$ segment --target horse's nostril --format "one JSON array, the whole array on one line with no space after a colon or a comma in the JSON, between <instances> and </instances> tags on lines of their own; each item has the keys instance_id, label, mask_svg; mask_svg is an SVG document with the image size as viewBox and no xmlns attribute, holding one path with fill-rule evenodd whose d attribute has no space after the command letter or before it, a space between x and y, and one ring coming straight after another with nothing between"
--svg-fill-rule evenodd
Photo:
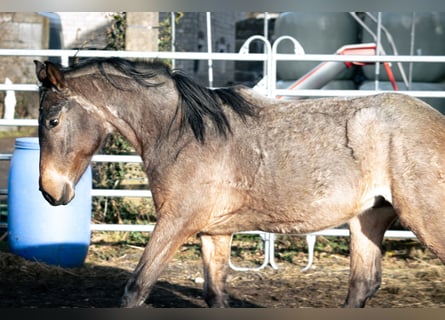
<instances>
[{"instance_id":1,"label":"horse's nostril","mask_svg":"<svg viewBox=\"0 0 445 320\"><path fill-rule=\"evenodd\" d=\"M59 201L60 201L59 205L60 204L66 205L67 204L71 201L73 197L72 192L73 191L69 184L65 184L62 191L62 195Z\"/></svg>"},{"instance_id":2,"label":"horse's nostril","mask_svg":"<svg viewBox=\"0 0 445 320\"><path fill-rule=\"evenodd\" d=\"M46 201L47 201L52 205L54 206L57 205L57 201L48 193L45 190L41 189L39 190L43 193L42 194Z\"/></svg>"},{"instance_id":3,"label":"horse's nostril","mask_svg":"<svg viewBox=\"0 0 445 320\"><path fill-rule=\"evenodd\" d=\"M68 184L65 184L63 187L62 192L60 196L61 197L57 199L43 189L41 187L40 190L44 198L52 205L55 206L61 205L65 205L70 202L72 198L71 195L71 190Z\"/></svg>"}]
</instances>

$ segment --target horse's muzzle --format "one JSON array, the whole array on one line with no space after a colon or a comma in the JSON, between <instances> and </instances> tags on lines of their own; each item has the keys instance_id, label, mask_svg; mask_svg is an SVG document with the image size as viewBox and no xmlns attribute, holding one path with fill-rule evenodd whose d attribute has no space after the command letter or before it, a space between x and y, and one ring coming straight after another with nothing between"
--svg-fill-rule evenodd
<instances>
[{"instance_id":1,"label":"horse's muzzle","mask_svg":"<svg viewBox=\"0 0 445 320\"><path fill-rule=\"evenodd\" d=\"M55 198L41 187L40 188L40 192L41 190L43 196L51 205L56 206L61 205L65 205L69 203L72 200L73 196L71 195L70 188L68 184L64 184L62 192L58 199Z\"/></svg>"}]
</instances>

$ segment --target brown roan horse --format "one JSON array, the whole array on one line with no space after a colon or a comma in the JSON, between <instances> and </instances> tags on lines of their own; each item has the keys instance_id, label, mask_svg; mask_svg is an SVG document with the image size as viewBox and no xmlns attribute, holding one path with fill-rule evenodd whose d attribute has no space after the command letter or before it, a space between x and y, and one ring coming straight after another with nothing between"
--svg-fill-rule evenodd
<instances>
[{"instance_id":1,"label":"brown roan horse","mask_svg":"<svg viewBox=\"0 0 445 320\"><path fill-rule=\"evenodd\" d=\"M160 274L181 245L192 235L200 234L205 279L204 290L207 305L220 308L227 305L225 286L232 233L248 230L262 230L267 232L303 234L348 223L350 230L350 272L349 287L344 307L362 307L381 285L381 245L385 231L397 216L405 226L414 232L420 241L445 262L445 117L424 102L407 95L387 93L355 98L327 98L287 101L268 98L246 87L210 89L200 85L182 73L171 70L159 62L133 62L123 59L111 58L89 60L70 68L63 69L49 62L35 62L37 78L40 82L39 136L40 144L40 188L45 198L53 205L67 204L74 196L74 187L108 134L118 131L129 141L143 160L143 167L148 177L157 215L157 223L143 254L123 293L122 306L131 307L142 305Z\"/></svg>"}]
</instances>

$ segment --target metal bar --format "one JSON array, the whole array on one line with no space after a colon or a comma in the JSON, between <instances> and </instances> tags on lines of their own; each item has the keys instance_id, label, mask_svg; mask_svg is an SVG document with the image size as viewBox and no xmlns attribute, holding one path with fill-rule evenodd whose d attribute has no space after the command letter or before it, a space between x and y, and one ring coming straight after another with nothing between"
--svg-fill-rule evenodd
<instances>
[{"instance_id":1,"label":"metal bar","mask_svg":"<svg viewBox=\"0 0 445 320\"><path fill-rule=\"evenodd\" d=\"M414 55L414 51L415 31L415 24L416 13L414 12L412 12L411 17L411 26L410 45L410 54L411 56ZM412 85L413 64L411 61L409 64L409 72L408 85L408 89L411 89Z\"/></svg>"},{"instance_id":2,"label":"metal bar","mask_svg":"<svg viewBox=\"0 0 445 320\"><path fill-rule=\"evenodd\" d=\"M134 58L158 58L186 60L206 60L210 59L215 60L259 61L268 61L268 54L262 53L250 53L249 55L236 53L224 53L214 52L210 54L206 52L157 52L135 51L118 51L96 50L43 50L21 49L0 49L0 56L27 56L31 57L48 56L61 56L63 55L81 57L111 57ZM445 55L427 55L423 56L397 55L346 55L324 54L308 54L302 55L277 53L274 59L278 61L339 61L348 62L352 61L363 62L426 62L430 63L445 62Z\"/></svg>"},{"instance_id":3,"label":"metal bar","mask_svg":"<svg viewBox=\"0 0 445 320\"><path fill-rule=\"evenodd\" d=\"M143 198L147 197L148 198L152 197L152 194L150 190L138 190L116 189L91 189L91 196L94 197L104 196L105 197L134 197ZM6 188L0 188L0 195L8 195L8 189Z\"/></svg>"},{"instance_id":4,"label":"metal bar","mask_svg":"<svg viewBox=\"0 0 445 320\"><path fill-rule=\"evenodd\" d=\"M171 52L175 52L176 50L176 14L175 12L171 12L170 14L170 18L171 36ZM171 59L172 69L175 69L176 67L176 63L175 59Z\"/></svg>"},{"instance_id":5,"label":"metal bar","mask_svg":"<svg viewBox=\"0 0 445 320\"><path fill-rule=\"evenodd\" d=\"M275 54L277 55L273 58L278 61L323 61L362 62L417 62L440 63L445 63L445 56L416 56L400 55L396 56L392 55L382 55L378 56L372 55L351 55L319 54L307 54L303 55L285 54Z\"/></svg>"},{"instance_id":6,"label":"metal bar","mask_svg":"<svg viewBox=\"0 0 445 320\"><path fill-rule=\"evenodd\" d=\"M142 232L151 232L155 229L155 224L142 225L124 224L91 224L91 231L121 231Z\"/></svg>"},{"instance_id":7,"label":"metal bar","mask_svg":"<svg viewBox=\"0 0 445 320\"><path fill-rule=\"evenodd\" d=\"M93 156L91 161L96 162L121 162L138 163L142 163L142 158L138 155L103 155L99 154Z\"/></svg>"},{"instance_id":8,"label":"metal bar","mask_svg":"<svg viewBox=\"0 0 445 320\"><path fill-rule=\"evenodd\" d=\"M309 270L313 263L314 249L315 248L316 236L314 235L306 235L306 241L308 248L308 259L307 263L305 267L301 269L301 272L305 272L305 271Z\"/></svg>"},{"instance_id":9,"label":"metal bar","mask_svg":"<svg viewBox=\"0 0 445 320\"><path fill-rule=\"evenodd\" d=\"M36 119L0 119L0 126L38 126L38 120Z\"/></svg>"},{"instance_id":10,"label":"metal bar","mask_svg":"<svg viewBox=\"0 0 445 320\"><path fill-rule=\"evenodd\" d=\"M410 231L396 230L387 230L384 235L385 238L417 238L414 233Z\"/></svg>"},{"instance_id":11,"label":"metal bar","mask_svg":"<svg viewBox=\"0 0 445 320\"><path fill-rule=\"evenodd\" d=\"M124 232L153 232L154 228L155 228L155 224L140 225L126 224L98 224L92 223L90 226L91 231L101 231ZM8 229L8 224L6 223L0 223L0 228Z\"/></svg>"},{"instance_id":12,"label":"metal bar","mask_svg":"<svg viewBox=\"0 0 445 320\"><path fill-rule=\"evenodd\" d=\"M270 42L263 36L259 35L255 35L250 37L244 42L239 51L239 54L245 55L249 55L252 53L249 53L250 44L252 41L259 40L263 42L264 46L264 50L267 55L267 59L263 65L264 79L266 79L266 90L265 94L268 96L273 96L273 89L276 87L275 82L276 82L274 77L275 73L273 69L272 56L272 48Z\"/></svg>"},{"instance_id":13,"label":"metal bar","mask_svg":"<svg viewBox=\"0 0 445 320\"><path fill-rule=\"evenodd\" d=\"M281 89L276 89L274 94L281 96L315 96L319 97L330 96L346 96L355 97L373 95L384 92L390 92L401 93L417 97L422 97L441 98L445 97L445 91L394 91L390 90L386 91L362 90L330 90L308 89L293 90Z\"/></svg>"},{"instance_id":14,"label":"metal bar","mask_svg":"<svg viewBox=\"0 0 445 320\"><path fill-rule=\"evenodd\" d=\"M213 87L213 61L211 57L212 55L212 47L211 26L211 12L206 12L207 35L207 50L209 55L208 62L208 79L209 87Z\"/></svg>"},{"instance_id":15,"label":"metal bar","mask_svg":"<svg viewBox=\"0 0 445 320\"><path fill-rule=\"evenodd\" d=\"M38 86L34 84L0 84L0 90L3 91L13 90L16 91L38 91Z\"/></svg>"},{"instance_id":16,"label":"metal bar","mask_svg":"<svg viewBox=\"0 0 445 320\"><path fill-rule=\"evenodd\" d=\"M381 11L376 14L378 15L377 22L377 30L376 35L377 39L376 44L377 45L376 52L376 56L377 56L381 55L382 51L381 36L381 30L382 26L381 21ZM379 91L379 85L380 67L380 63L376 63L375 68L375 80L374 78L375 85L374 89Z\"/></svg>"},{"instance_id":17,"label":"metal bar","mask_svg":"<svg viewBox=\"0 0 445 320\"><path fill-rule=\"evenodd\" d=\"M311 233L306 234L308 235L323 236L350 236L350 233L348 229L338 228L340 229L328 229L315 232ZM413 232L406 230L387 230L384 236L387 238L416 238L415 234Z\"/></svg>"},{"instance_id":18,"label":"metal bar","mask_svg":"<svg viewBox=\"0 0 445 320\"><path fill-rule=\"evenodd\" d=\"M92 189L90 194L94 197L102 196L111 197L152 197L152 195L151 191L147 190L136 190L116 189Z\"/></svg>"},{"instance_id":19,"label":"metal bar","mask_svg":"<svg viewBox=\"0 0 445 320\"><path fill-rule=\"evenodd\" d=\"M215 60L263 61L262 60L266 61L268 58L266 54L256 53L248 55L249 56L237 53L224 53L214 52L210 54L206 52L165 52L133 51L119 51L97 50L43 50L21 49L0 49L0 56L21 56L34 57L49 56L90 57L110 57L133 58L173 59L182 60L206 60L210 59Z\"/></svg>"},{"instance_id":20,"label":"metal bar","mask_svg":"<svg viewBox=\"0 0 445 320\"><path fill-rule=\"evenodd\" d=\"M141 163L142 161L141 157L136 155L102 155L98 154L100 155L94 155L91 161L94 162L120 162L137 163ZM12 156L12 154L0 154L0 161L3 160L11 160Z\"/></svg>"}]
</instances>

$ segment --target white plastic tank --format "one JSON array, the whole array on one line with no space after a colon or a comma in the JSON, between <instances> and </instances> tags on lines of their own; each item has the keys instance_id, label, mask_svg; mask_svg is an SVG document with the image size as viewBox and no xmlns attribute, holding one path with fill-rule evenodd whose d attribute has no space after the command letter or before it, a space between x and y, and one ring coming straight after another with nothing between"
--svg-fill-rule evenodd
<instances>
[{"instance_id":1,"label":"white plastic tank","mask_svg":"<svg viewBox=\"0 0 445 320\"><path fill-rule=\"evenodd\" d=\"M415 26L413 54L416 56L433 55L445 55L445 12L416 12L414 18ZM410 55L413 15L409 12L404 13L398 12L381 12L381 18L382 26L386 28L391 35L393 39L399 55ZM413 63L412 81L417 82L437 82L445 80L445 63ZM392 55L394 53L383 30L381 34L383 48L386 54ZM371 80L375 79L375 65L370 65L363 67L366 78ZM377 31L377 24L370 18L366 16L364 22L375 34ZM392 68L395 77L397 81L403 80L398 68L394 62ZM363 43L374 42L374 40L370 34L364 31L362 41ZM388 76L382 67L379 74L379 80L388 81ZM407 77L409 70L409 63L402 63ZM376 18L378 13L370 13Z\"/></svg>"},{"instance_id":2,"label":"white plastic tank","mask_svg":"<svg viewBox=\"0 0 445 320\"><path fill-rule=\"evenodd\" d=\"M334 54L338 49L344 45L358 43L358 23L346 12L283 12L276 20L274 38L276 39L284 35L291 36L297 40L308 54ZM277 80L294 80L299 78L321 62L310 62L282 61L277 63ZM293 44L289 41L284 41L278 45L277 53L293 53ZM343 79L348 79L352 72L341 75Z\"/></svg>"}]
</instances>

